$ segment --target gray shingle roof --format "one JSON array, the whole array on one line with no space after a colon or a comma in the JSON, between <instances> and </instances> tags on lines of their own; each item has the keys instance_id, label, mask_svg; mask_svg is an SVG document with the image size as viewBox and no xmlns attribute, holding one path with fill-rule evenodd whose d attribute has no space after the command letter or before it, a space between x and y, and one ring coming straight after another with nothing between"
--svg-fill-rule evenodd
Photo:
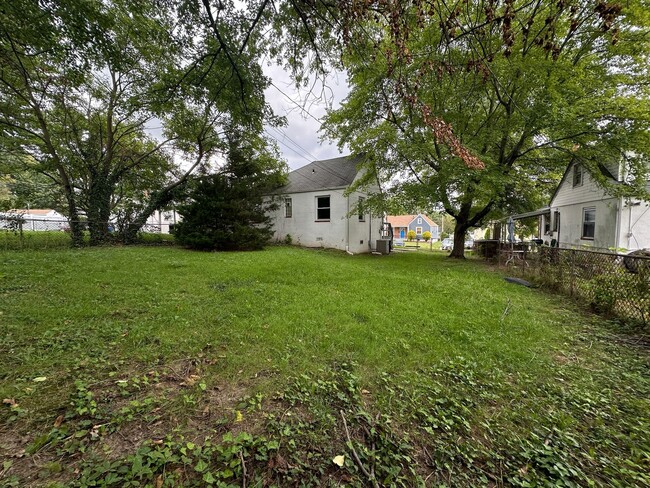
<instances>
[{"instance_id":1,"label":"gray shingle roof","mask_svg":"<svg viewBox=\"0 0 650 488\"><path fill-rule=\"evenodd\" d=\"M313 162L289 173L288 176L289 183L277 191L282 194L306 192L324 190L348 187L354 180L358 172L357 165L360 161L359 157L346 156L337 158Z\"/></svg>"}]
</instances>

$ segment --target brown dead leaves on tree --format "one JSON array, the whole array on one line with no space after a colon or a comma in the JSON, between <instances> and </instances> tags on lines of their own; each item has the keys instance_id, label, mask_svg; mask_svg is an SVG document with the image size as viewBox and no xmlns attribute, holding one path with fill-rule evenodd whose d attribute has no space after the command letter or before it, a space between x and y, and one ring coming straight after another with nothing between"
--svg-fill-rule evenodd
<instances>
[{"instance_id":1,"label":"brown dead leaves on tree","mask_svg":"<svg viewBox=\"0 0 650 488\"><path fill-rule=\"evenodd\" d=\"M395 81L395 93L410 109L419 113L437 142L446 145L455 156L461 159L468 168L483 169L485 164L467 149L454 134L453 127L418 97L419 80L424 76L436 76L473 71L480 74L485 82L490 76L489 65L499 52L473 52L470 60L463 66L454 66L440 60L434 63L429 60L418 64L416 83L413 87L403 72L414 64L414 55L409 48L409 40L415 26L422 30L428 25L439 25L444 43L437 48L445 48L461 38L480 36L494 29L499 29L502 42L499 46L500 55L511 57L518 36L526 49L535 46L544 50L554 60L558 60L564 42L557 33L560 23L568 19L568 36L574 34L586 18L596 18L602 32L610 32L612 45L617 43L618 31L614 23L621 14L622 6L617 2L578 0L558 0L538 3L532 2L517 3L513 0L486 0L481 4L482 17L469 23L467 13L473 8L468 0L452 3L445 0L345 0L339 4L342 14L342 35L345 47L351 52L362 46L370 45L375 52L367 59L376 59L380 54L386 61L386 77ZM545 15L542 29L532 29L539 15ZM379 39L372 35L377 29L368 30L367 26L379 26ZM382 36L389 31L389 42Z\"/></svg>"}]
</instances>

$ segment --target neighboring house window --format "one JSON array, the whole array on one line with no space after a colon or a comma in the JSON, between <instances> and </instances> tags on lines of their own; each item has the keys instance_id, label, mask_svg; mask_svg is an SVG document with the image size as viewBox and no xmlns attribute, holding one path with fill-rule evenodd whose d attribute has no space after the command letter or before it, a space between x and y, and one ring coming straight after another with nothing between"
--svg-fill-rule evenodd
<instances>
[{"instance_id":1,"label":"neighboring house window","mask_svg":"<svg viewBox=\"0 0 650 488\"><path fill-rule=\"evenodd\" d=\"M365 221L365 215L363 212L363 204L365 199L363 197L359 197L358 202L358 219L361 223Z\"/></svg>"},{"instance_id":2,"label":"neighboring house window","mask_svg":"<svg viewBox=\"0 0 650 488\"><path fill-rule=\"evenodd\" d=\"M330 221L330 195L326 196L320 196L316 197L316 202L317 210L316 215L318 221Z\"/></svg>"},{"instance_id":3,"label":"neighboring house window","mask_svg":"<svg viewBox=\"0 0 650 488\"><path fill-rule=\"evenodd\" d=\"M285 198L285 218L291 218L292 216L292 199L290 198Z\"/></svg>"},{"instance_id":4,"label":"neighboring house window","mask_svg":"<svg viewBox=\"0 0 650 488\"><path fill-rule=\"evenodd\" d=\"M555 211L554 213L553 222L553 226L552 230L553 232L557 232L559 231L560 217L560 213L559 211Z\"/></svg>"},{"instance_id":5,"label":"neighboring house window","mask_svg":"<svg viewBox=\"0 0 650 488\"><path fill-rule=\"evenodd\" d=\"M421 235L422 233L422 227L416 227L416 233L417 235Z\"/></svg>"},{"instance_id":6,"label":"neighboring house window","mask_svg":"<svg viewBox=\"0 0 650 488\"><path fill-rule=\"evenodd\" d=\"M584 173L582 165L578 164L575 164L573 168L573 187L580 186L582 186Z\"/></svg>"},{"instance_id":7,"label":"neighboring house window","mask_svg":"<svg viewBox=\"0 0 650 488\"><path fill-rule=\"evenodd\" d=\"M582 239L594 239L595 234L595 230L596 210L593 206L589 208L583 208L583 216L582 235Z\"/></svg>"}]
</instances>

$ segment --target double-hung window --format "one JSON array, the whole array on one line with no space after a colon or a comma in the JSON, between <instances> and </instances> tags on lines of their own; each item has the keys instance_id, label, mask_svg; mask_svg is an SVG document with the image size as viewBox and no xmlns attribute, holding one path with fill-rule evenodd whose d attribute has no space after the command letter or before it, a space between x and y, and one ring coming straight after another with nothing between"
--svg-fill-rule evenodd
<instances>
[{"instance_id":1,"label":"double-hung window","mask_svg":"<svg viewBox=\"0 0 650 488\"><path fill-rule=\"evenodd\" d=\"M331 216L330 198L329 194L325 196L316 196L316 221L329 221Z\"/></svg>"},{"instance_id":2,"label":"double-hung window","mask_svg":"<svg viewBox=\"0 0 650 488\"><path fill-rule=\"evenodd\" d=\"M583 239L593 240L595 235L595 229L596 211L595 207L589 207L587 208L583 208L582 236Z\"/></svg>"}]
</instances>

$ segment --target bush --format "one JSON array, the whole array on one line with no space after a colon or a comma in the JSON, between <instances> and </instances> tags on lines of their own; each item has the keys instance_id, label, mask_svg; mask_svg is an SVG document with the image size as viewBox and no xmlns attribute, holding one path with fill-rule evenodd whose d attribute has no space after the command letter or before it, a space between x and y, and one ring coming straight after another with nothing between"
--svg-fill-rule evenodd
<instances>
[{"instance_id":1,"label":"bush","mask_svg":"<svg viewBox=\"0 0 650 488\"><path fill-rule=\"evenodd\" d=\"M422 235L423 239L428 243L431 238L432 237L431 232L427 231L425 231Z\"/></svg>"},{"instance_id":2,"label":"bush","mask_svg":"<svg viewBox=\"0 0 650 488\"><path fill-rule=\"evenodd\" d=\"M489 240L491 236L491 229L489 228L485 230L484 238L485 240Z\"/></svg>"},{"instance_id":3,"label":"bush","mask_svg":"<svg viewBox=\"0 0 650 488\"><path fill-rule=\"evenodd\" d=\"M188 247L201 250L253 250L262 249L269 241L272 236L272 218L267 214L269 210L277 208L277 203L270 199L265 199L262 195L268 195L284 182L283 165L276 160L257 151L245 142L235 141L231 144L227 165L217 174L201 176L196 179L188 196L189 203L178 208L183 220L176 225L174 235L179 243Z\"/></svg>"},{"instance_id":4,"label":"bush","mask_svg":"<svg viewBox=\"0 0 650 488\"><path fill-rule=\"evenodd\" d=\"M409 241L413 241L416 237L416 232L413 230L409 230L407 234L407 238Z\"/></svg>"}]
</instances>

